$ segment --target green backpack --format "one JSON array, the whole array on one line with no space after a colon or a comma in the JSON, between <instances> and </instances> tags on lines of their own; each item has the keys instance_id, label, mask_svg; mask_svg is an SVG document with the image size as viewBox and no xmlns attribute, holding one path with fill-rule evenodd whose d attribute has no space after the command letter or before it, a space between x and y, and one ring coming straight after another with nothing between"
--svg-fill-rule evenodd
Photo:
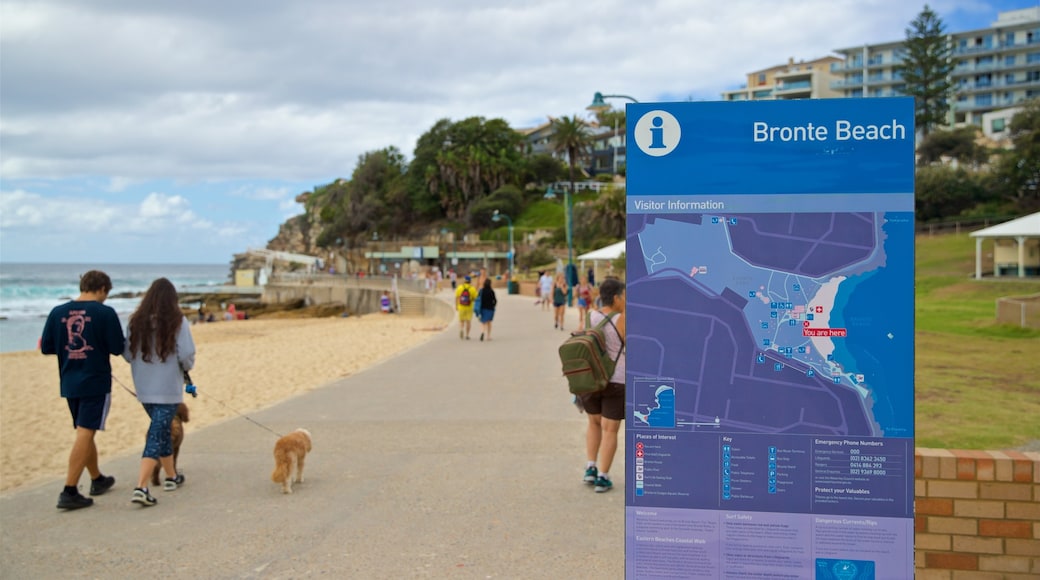
<instances>
[{"instance_id":1,"label":"green backpack","mask_svg":"<svg viewBox=\"0 0 1040 580\"><path fill-rule=\"evenodd\" d=\"M614 325L611 319L618 313L613 312L592 327L590 313L586 313L586 321L585 330L573 332L558 349L564 375L568 382L569 390L572 394L579 395L597 392L604 389L609 382L621 354L620 349L617 356L612 358L608 353L605 329L607 324Z\"/></svg>"}]
</instances>

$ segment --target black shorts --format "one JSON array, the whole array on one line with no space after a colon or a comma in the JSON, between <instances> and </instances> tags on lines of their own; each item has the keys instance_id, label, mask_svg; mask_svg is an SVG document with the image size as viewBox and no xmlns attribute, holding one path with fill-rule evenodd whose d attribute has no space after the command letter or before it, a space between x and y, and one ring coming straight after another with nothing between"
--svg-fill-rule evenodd
<instances>
[{"instance_id":1,"label":"black shorts","mask_svg":"<svg viewBox=\"0 0 1040 580\"><path fill-rule=\"evenodd\" d=\"M74 428L81 427L93 430L104 430L111 402L111 393L99 396L68 398L67 403L72 416Z\"/></svg>"},{"instance_id":2,"label":"black shorts","mask_svg":"<svg viewBox=\"0 0 1040 580\"><path fill-rule=\"evenodd\" d=\"M625 385L620 383L608 383L607 387L601 391L579 396L586 413L593 415L601 415L605 418L613 420L623 420L625 411Z\"/></svg>"}]
</instances>

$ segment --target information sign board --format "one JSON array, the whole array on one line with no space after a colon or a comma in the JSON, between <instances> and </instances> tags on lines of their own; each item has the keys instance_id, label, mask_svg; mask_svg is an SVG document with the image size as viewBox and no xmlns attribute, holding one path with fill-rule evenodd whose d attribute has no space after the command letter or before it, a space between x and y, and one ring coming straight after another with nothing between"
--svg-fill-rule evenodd
<instances>
[{"instance_id":1,"label":"information sign board","mask_svg":"<svg viewBox=\"0 0 1040 580\"><path fill-rule=\"evenodd\" d=\"M911 98L731 102L628 104L626 294L626 576L630 578L908 578L913 576L914 426L914 107Z\"/></svg>"}]
</instances>

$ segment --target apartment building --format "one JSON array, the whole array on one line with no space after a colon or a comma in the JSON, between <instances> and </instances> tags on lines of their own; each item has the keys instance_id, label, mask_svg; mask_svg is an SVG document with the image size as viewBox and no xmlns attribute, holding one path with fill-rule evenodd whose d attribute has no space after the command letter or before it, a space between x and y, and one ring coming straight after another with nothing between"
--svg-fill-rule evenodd
<instances>
[{"instance_id":1,"label":"apartment building","mask_svg":"<svg viewBox=\"0 0 1040 580\"><path fill-rule=\"evenodd\" d=\"M954 86L953 98L950 104L950 122L955 125L972 124L982 127L985 113L1014 106L1032 98L1040 97L1040 6L998 13L998 18L989 28L949 34L947 38L952 50L954 66L951 76ZM844 59L834 66L833 72L840 77L830 85L843 97L851 98L896 96L904 94L905 83L900 72L903 59L903 41L897 41L835 50Z\"/></svg>"},{"instance_id":2,"label":"apartment building","mask_svg":"<svg viewBox=\"0 0 1040 580\"><path fill-rule=\"evenodd\" d=\"M836 57L829 56L809 61L796 62L792 57L787 64L779 65L762 70L748 73L746 82L738 89L722 92L722 100L729 101L770 100L816 98L831 98L843 96L841 91L834 87L834 83L842 78L833 71L834 66L839 65L842 60Z\"/></svg>"}]
</instances>

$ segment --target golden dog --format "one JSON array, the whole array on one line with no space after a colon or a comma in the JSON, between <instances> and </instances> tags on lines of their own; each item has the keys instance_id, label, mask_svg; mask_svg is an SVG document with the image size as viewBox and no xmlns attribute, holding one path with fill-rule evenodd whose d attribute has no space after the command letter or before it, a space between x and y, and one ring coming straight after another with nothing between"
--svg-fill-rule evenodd
<instances>
[{"instance_id":1,"label":"golden dog","mask_svg":"<svg viewBox=\"0 0 1040 580\"><path fill-rule=\"evenodd\" d=\"M177 469L177 459L179 455L180 448L184 438L184 430L183 423L189 422L189 410L186 404L179 403L174 417L171 424L171 440L173 451L174 474L179 473ZM160 471L160 464L157 463L153 472L151 481L153 485L160 486L160 481L159 473Z\"/></svg>"},{"instance_id":2,"label":"golden dog","mask_svg":"<svg viewBox=\"0 0 1040 580\"><path fill-rule=\"evenodd\" d=\"M281 484L283 493L292 494L292 482L302 483L305 458L312 448L311 434L308 430L300 428L280 438L276 443L274 448L275 468L271 477L272 481Z\"/></svg>"}]
</instances>

